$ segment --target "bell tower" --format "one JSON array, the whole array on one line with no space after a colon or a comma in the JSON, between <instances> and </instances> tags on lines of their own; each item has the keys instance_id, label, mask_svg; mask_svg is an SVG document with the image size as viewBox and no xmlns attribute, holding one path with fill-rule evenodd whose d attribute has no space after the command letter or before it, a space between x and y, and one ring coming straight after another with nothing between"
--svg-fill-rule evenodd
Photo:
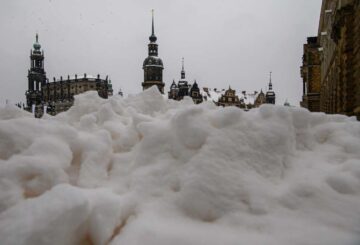
<instances>
[{"instance_id":1,"label":"bell tower","mask_svg":"<svg viewBox=\"0 0 360 245\"><path fill-rule=\"evenodd\" d=\"M28 90L26 91L27 107L30 112L34 104L36 106L42 104L43 100L42 90L42 86L46 84L46 73L44 69L44 53L41 49L41 46L38 39L38 34L36 34L36 40L32 47L35 49L30 51L30 68L28 71Z\"/></svg>"},{"instance_id":2,"label":"bell tower","mask_svg":"<svg viewBox=\"0 0 360 245\"><path fill-rule=\"evenodd\" d=\"M162 60L158 57L158 44L156 43L157 39L155 35L154 26L154 12L152 9L152 33L150 37L149 38L150 42L148 45L148 56L144 61L143 65L144 75L144 81L142 84L143 90L153 86L157 86L159 90L163 95L164 91L164 87L165 85L163 82L163 70L164 68Z\"/></svg>"}]
</instances>

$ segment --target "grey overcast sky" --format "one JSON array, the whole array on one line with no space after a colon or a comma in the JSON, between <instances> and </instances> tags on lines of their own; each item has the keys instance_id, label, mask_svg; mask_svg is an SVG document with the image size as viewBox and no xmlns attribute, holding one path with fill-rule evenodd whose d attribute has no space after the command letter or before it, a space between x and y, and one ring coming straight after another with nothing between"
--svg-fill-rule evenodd
<instances>
[{"instance_id":1,"label":"grey overcast sky","mask_svg":"<svg viewBox=\"0 0 360 245\"><path fill-rule=\"evenodd\" d=\"M180 76L181 58L184 57L187 78L191 83L195 78L201 87L226 88L230 85L239 92L243 90L252 91L266 89L269 78L269 71L273 71L273 82L278 104L283 104L287 98L292 105L298 105L302 94L302 85L299 68L301 64L303 45L307 36L316 35L321 5L321 0L0 0L0 101L2 105L7 98L13 103L25 100L25 92L27 88L27 71L30 65L29 56L36 33L45 52L45 69L49 78L78 74L109 75L114 85L115 93L120 88L127 94L140 92L143 79L142 61L147 57L147 46L151 28L151 9L155 9L155 31L158 38L159 54L165 64L164 79L167 91L173 79L178 80Z\"/></svg>"}]
</instances>

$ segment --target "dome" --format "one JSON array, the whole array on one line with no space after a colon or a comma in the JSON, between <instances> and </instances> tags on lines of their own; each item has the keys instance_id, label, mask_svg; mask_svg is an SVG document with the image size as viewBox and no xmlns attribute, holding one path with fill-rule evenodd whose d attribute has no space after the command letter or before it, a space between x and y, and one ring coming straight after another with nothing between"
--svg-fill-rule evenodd
<instances>
[{"instance_id":1,"label":"dome","mask_svg":"<svg viewBox=\"0 0 360 245\"><path fill-rule=\"evenodd\" d=\"M33 48L36 50L40 50L41 48L41 46L38 40L38 36L39 37L37 33L36 36L36 40L34 44L33 43Z\"/></svg>"},{"instance_id":2,"label":"dome","mask_svg":"<svg viewBox=\"0 0 360 245\"><path fill-rule=\"evenodd\" d=\"M144 60L143 66L145 67L146 66L158 66L163 67L163 63L161 59L158 57L150 56L148 57Z\"/></svg>"},{"instance_id":3,"label":"dome","mask_svg":"<svg viewBox=\"0 0 360 245\"><path fill-rule=\"evenodd\" d=\"M156 43L155 42L157 41L157 37L153 34L149 37L150 42Z\"/></svg>"},{"instance_id":4,"label":"dome","mask_svg":"<svg viewBox=\"0 0 360 245\"><path fill-rule=\"evenodd\" d=\"M40 50L41 48L41 47L40 43L36 42L33 44L34 49L36 50Z\"/></svg>"}]
</instances>

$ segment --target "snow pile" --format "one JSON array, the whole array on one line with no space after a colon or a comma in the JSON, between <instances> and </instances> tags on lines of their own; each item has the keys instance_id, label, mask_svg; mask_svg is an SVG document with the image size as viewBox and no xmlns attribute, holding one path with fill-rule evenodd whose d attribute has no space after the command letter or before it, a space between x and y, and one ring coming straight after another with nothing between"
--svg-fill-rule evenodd
<instances>
[{"instance_id":1,"label":"snow pile","mask_svg":"<svg viewBox=\"0 0 360 245\"><path fill-rule=\"evenodd\" d=\"M67 112L54 117L46 117L40 120L32 118L15 108L0 108L0 243L8 245L77 244L90 244L209 245L267 244L271 245L292 244L322 244L331 245L360 243L360 123L351 118L310 113L303 109L264 105L258 109L245 112L237 108L218 108L211 102L195 105L189 100L179 102L166 100L154 89L150 89L141 94L124 99L118 95L106 101L100 98L93 92L79 95L74 106Z\"/></svg>"}]
</instances>

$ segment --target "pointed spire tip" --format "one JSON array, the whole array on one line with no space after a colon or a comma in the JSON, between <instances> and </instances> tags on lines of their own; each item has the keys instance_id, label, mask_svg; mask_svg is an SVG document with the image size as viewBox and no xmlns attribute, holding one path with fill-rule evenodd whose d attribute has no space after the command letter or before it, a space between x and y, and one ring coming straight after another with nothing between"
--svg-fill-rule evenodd
<instances>
[{"instance_id":1,"label":"pointed spire tip","mask_svg":"<svg viewBox=\"0 0 360 245\"><path fill-rule=\"evenodd\" d=\"M154 35L154 9L152 9L152 35Z\"/></svg>"},{"instance_id":2,"label":"pointed spire tip","mask_svg":"<svg viewBox=\"0 0 360 245\"><path fill-rule=\"evenodd\" d=\"M154 24L154 9L152 9L152 32L150 38L149 38L151 42L156 42L157 39L155 35Z\"/></svg>"}]
</instances>

